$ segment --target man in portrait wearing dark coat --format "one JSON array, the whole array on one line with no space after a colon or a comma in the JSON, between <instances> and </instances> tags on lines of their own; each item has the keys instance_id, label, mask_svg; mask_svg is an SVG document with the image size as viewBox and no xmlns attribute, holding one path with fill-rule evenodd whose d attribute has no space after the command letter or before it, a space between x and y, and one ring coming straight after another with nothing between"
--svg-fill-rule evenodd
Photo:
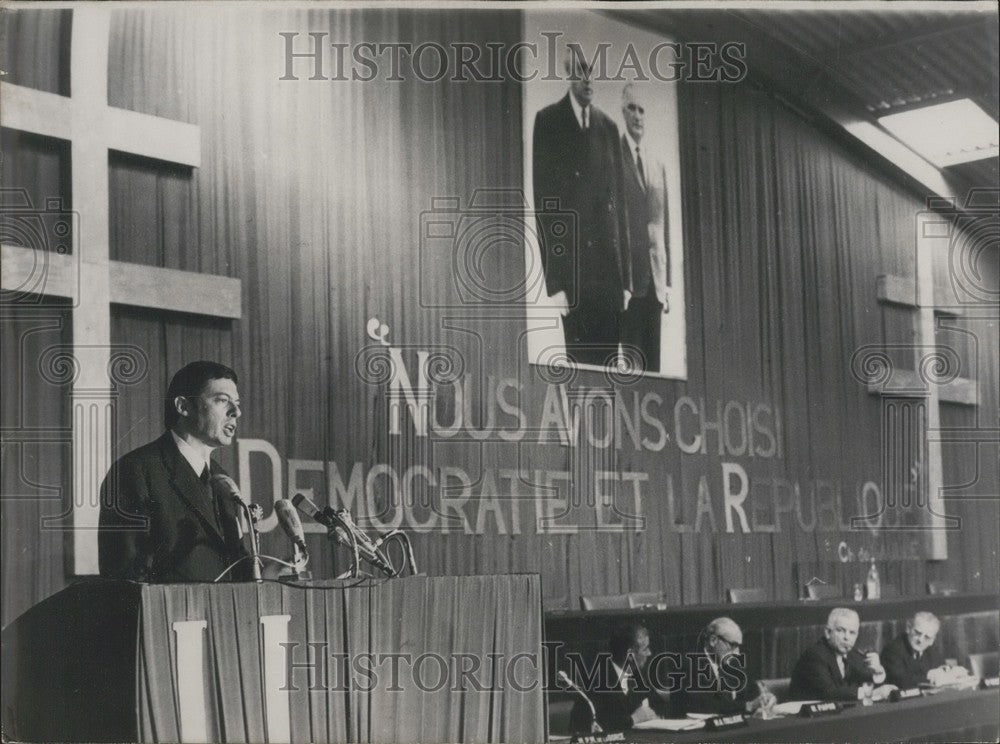
<instances>
[{"instance_id":1,"label":"man in portrait wearing dark coat","mask_svg":"<svg viewBox=\"0 0 1000 744\"><path fill-rule=\"evenodd\" d=\"M668 273L666 187L666 168L645 140L647 99L643 87L630 83L623 88L622 108L625 130L621 137L622 156L625 174L624 180L629 228L631 280L633 290L623 317L622 340L623 353L633 369L657 372L660 368L662 315L668 310L667 291Z\"/></svg>"},{"instance_id":2,"label":"man in portrait wearing dark coat","mask_svg":"<svg viewBox=\"0 0 1000 744\"><path fill-rule=\"evenodd\" d=\"M200 361L189 364L173 375L164 401L165 431L159 438L123 456L113 464L102 486L99 540L99 570L102 577L149 582L211 582L221 575L224 580L246 580L251 572L242 538L246 529L231 491L220 479L228 476L211 458L212 450L232 444L241 412L235 371L215 362Z\"/></svg>"},{"instance_id":3,"label":"man in portrait wearing dark coat","mask_svg":"<svg viewBox=\"0 0 1000 744\"><path fill-rule=\"evenodd\" d=\"M548 293L561 312L567 356L576 363L603 365L616 364L621 333L622 314L632 290L629 263L629 243L619 131L614 122L594 105L590 69L574 45L569 46L565 68L570 78L570 89L562 99L540 110L535 117L533 137L533 195L537 219L540 256ZM545 212L569 214L576 227L565 234L555 234Z\"/></svg>"}]
</instances>

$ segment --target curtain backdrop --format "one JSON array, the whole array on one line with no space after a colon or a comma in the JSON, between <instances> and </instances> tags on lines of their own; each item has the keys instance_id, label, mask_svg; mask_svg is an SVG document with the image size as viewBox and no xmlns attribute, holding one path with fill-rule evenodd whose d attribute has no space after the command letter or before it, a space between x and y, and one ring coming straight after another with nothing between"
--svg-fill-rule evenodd
<instances>
[{"instance_id":1,"label":"curtain backdrop","mask_svg":"<svg viewBox=\"0 0 1000 744\"><path fill-rule=\"evenodd\" d=\"M263 666L258 655L258 616L286 614L292 618L288 627L289 660L302 665L318 659L312 671L301 666L287 674L292 742L396 741L401 742L464 741L486 742L535 741L543 739L540 598L537 576L416 578L385 582L335 582L326 589L267 584L260 586L151 586L144 589L139 646L139 681L140 741L180 741L182 719L173 694L176 653L171 624L188 618L208 621L206 665L209 740L225 742L266 741ZM242 694L233 695L232 680L241 679ZM484 661L483 668L471 670L468 658ZM470 674L462 682L458 676L462 663ZM398 655L393 673L389 655ZM350 667L341 667L340 658L350 660ZM486 659L496 660L495 668L488 668Z\"/></svg>"},{"instance_id":2,"label":"curtain backdrop","mask_svg":"<svg viewBox=\"0 0 1000 744\"><path fill-rule=\"evenodd\" d=\"M538 742L544 738L543 670L540 583L536 575L501 576L407 577L396 580L351 580L295 585L275 583L156 585L101 581L81 582L37 605L3 630L3 723L5 737L20 741L193 741L192 729L203 722L204 740L218 742L360 742ZM282 712L287 717L288 738L281 739Z\"/></svg>"},{"instance_id":3,"label":"curtain backdrop","mask_svg":"<svg viewBox=\"0 0 1000 744\"><path fill-rule=\"evenodd\" d=\"M415 476L407 513L418 521L445 495L466 504L451 528L421 531L408 522L420 568L432 574L539 572L546 608L575 607L580 595L656 590L670 603L719 602L726 587L761 586L771 598L792 599L813 574L847 589L864 577L865 562L838 560L839 543L878 554L883 578L905 592L921 591L927 578L947 579L966 591L996 590L998 505L985 499L952 504L965 520L943 565L922 560L920 533L844 530L865 481L881 481L882 407L850 373L851 355L863 345L909 342L913 313L876 302L878 275L913 277L913 223L922 204L865 162L750 84L680 86L689 379L611 383L601 373L582 373L562 390L525 362L523 310L439 309L457 302L453 256L425 250L419 221L435 197L455 197L466 206L477 188L519 188L521 177L520 89L516 83L310 81L307 67L286 81L282 32L296 32L300 52L315 31L330 43L421 41L514 44L521 36L517 12L236 10L225 6L191 13L163 6L113 11L109 73L109 104L197 124L201 131L202 165L194 171L113 153L109 163L112 258L241 279L244 317L229 321L112 307L112 341L140 345L150 356L150 375L122 393L115 444L118 455L158 435L162 393L173 370L195 358L219 358L238 369L244 409L240 435L273 444L287 493L289 458L311 464L295 483L328 501L333 467L345 486L386 464L391 474L371 479L370 506L383 510L401 499L386 484L415 466L461 474L442 484ZM365 332L370 317L385 324L415 383L420 351L440 353L456 367L465 397L442 396L432 412L444 427L461 411L466 425L454 436L418 436L404 404L397 435L389 432L395 401L364 366L374 342ZM660 448L634 446L624 423L616 446L539 444L531 441L547 402L610 384L630 414L644 398L663 431L641 422L640 438L661 439ZM6 498L17 489L4 446L4 618L8 619L65 583L59 542L39 534L35 516ZM18 39L33 39L4 52L22 85L51 86L65 24L18 10ZM595 523L594 469L644 474L641 528L607 532ZM767 456L731 456L721 446L717 418L760 405L776 451ZM11 413L14 388L58 411L66 392L7 373L13 364L34 363L4 353L4 416L32 417L30 406ZM945 419L997 422L996 355L976 373L982 396L977 411L946 405ZM736 464L748 474L750 533L728 532L722 494L740 480L725 468ZM521 248L485 252L483 272L512 287L525 275ZM480 441L469 431L519 424L497 401L516 398L530 434L520 442ZM538 530L537 516L553 494L566 498L573 530ZM344 568L344 556L309 534L314 569L326 576ZM956 482L975 465L975 453L945 448L945 482ZM274 498L267 458L255 457L251 470L255 501ZM58 178L59 167L39 162L25 179ZM4 322L4 351L15 348L21 325ZM982 469L982 493L997 493L996 470ZM68 478L65 462L53 459L46 483ZM287 551L277 530L264 536L266 550ZM682 451L696 433L704 434L705 453ZM578 473L578 490L545 475ZM611 499L631 509L629 481ZM221 463L235 474L236 453L218 452ZM764 531L784 504L777 531ZM758 432L757 448L767 450L771 441ZM25 149L7 135L3 148ZM505 377L516 387L497 392Z\"/></svg>"}]
</instances>

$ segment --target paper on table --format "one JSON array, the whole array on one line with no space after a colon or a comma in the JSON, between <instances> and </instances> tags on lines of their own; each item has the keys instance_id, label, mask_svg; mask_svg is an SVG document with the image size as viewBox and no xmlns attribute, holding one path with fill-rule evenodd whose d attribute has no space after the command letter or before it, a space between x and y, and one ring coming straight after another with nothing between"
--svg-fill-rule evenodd
<instances>
[{"instance_id":1,"label":"paper on table","mask_svg":"<svg viewBox=\"0 0 1000 744\"><path fill-rule=\"evenodd\" d=\"M949 668L941 667L929 671L927 675L929 682L933 685L942 687L966 683L969 677L969 672L966 668L959 666Z\"/></svg>"},{"instance_id":2,"label":"paper on table","mask_svg":"<svg viewBox=\"0 0 1000 744\"><path fill-rule=\"evenodd\" d=\"M718 716L717 714L703 713L687 713L687 718L689 719L704 720Z\"/></svg>"},{"instance_id":3,"label":"paper on table","mask_svg":"<svg viewBox=\"0 0 1000 744\"><path fill-rule=\"evenodd\" d=\"M773 712L780 715L795 715L799 713L800 708L805 705L821 702L817 700L806 700L804 701L790 701L774 705Z\"/></svg>"},{"instance_id":4,"label":"paper on table","mask_svg":"<svg viewBox=\"0 0 1000 744\"><path fill-rule=\"evenodd\" d=\"M688 718L682 719L666 719L658 718L641 722L634 725L632 729L641 730L654 730L677 731L695 730L703 728L705 724L704 720Z\"/></svg>"},{"instance_id":5,"label":"paper on table","mask_svg":"<svg viewBox=\"0 0 1000 744\"><path fill-rule=\"evenodd\" d=\"M980 679L973 675L969 675L948 683L940 684L936 684L929 682L920 683L919 687L923 690L934 693L941 690L956 689L960 690L968 688L970 689L978 687Z\"/></svg>"}]
</instances>

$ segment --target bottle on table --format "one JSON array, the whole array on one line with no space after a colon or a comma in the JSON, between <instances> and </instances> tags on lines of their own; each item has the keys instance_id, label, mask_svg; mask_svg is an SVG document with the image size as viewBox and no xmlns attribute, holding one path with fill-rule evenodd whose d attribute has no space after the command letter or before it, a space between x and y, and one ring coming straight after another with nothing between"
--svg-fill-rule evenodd
<instances>
[{"instance_id":1,"label":"bottle on table","mask_svg":"<svg viewBox=\"0 0 1000 744\"><path fill-rule=\"evenodd\" d=\"M880 581L874 558L872 558L870 566L865 583L866 595L868 599L880 599Z\"/></svg>"}]
</instances>

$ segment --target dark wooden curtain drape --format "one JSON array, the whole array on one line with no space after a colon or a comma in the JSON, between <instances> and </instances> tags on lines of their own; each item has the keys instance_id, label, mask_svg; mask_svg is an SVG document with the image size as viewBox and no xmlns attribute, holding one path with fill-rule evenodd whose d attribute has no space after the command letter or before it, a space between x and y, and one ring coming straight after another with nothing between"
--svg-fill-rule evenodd
<instances>
[{"instance_id":1,"label":"dark wooden curtain drape","mask_svg":"<svg viewBox=\"0 0 1000 744\"><path fill-rule=\"evenodd\" d=\"M852 509L862 484L880 476L880 402L850 375L850 357L862 345L901 342L911 334L911 314L876 302L878 275L913 276L913 219L922 204L881 173L750 84L680 86L680 119L688 313L688 381L643 380L620 389L626 401L652 393L668 440L661 450L618 448L566 447L417 438L404 415L400 436L387 434L387 398L357 373L369 318L378 317L415 374L417 350L450 347L462 358L473 426L486 426L499 378L516 378L520 407L536 427L549 386L525 360L521 311L438 310L455 299L452 258L423 251L419 217L439 195L467 203L477 189L522 187L522 93L517 83L379 82L284 81L283 31L329 33L324 42L422 41L514 44L521 36L519 12L216 10L191 14L160 6L113 12L108 103L199 125L203 165L193 171L113 153L109 161L112 254L115 259L237 277L243 285L243 318L226 321L113 307L112 340L144 347L151 360L150 374L122 394L116 443L119 454L153 438L161 428L160 397L172 372L190 358L220 358L238 369L245 408L240 434L270 442L285 459L335 463L343 479L384 462L400 473L413 464L462 468L470 477L473 506L501 469L570 470L571 466L648 473L641 531L538 534L531 486L518 499L518 517L502 504L503 530L493 511L465 530L413 534L422 569L434 574L540 572L546 608L576 606L579 595L661 590L671 604L721 601L726 587L762 586L772 598L791 598L813 573L848 586L863 576L863 564L837 562L839 541L897 556L880 564L885 578L904 592L922 590L926 578L946 578L968 591L996 590L997 503L986 500L954 504L967 519L944 565L921 560L918 533L876 534L841 529L849 514L816 512L817 496L838 491ZM4 618L8 619L65 583L60 539L39 533L36 517L50 505L7 498L22 491L12 448L4 445ZM782 451L770 457L720 457L713 432L705 455L681 452L673 425L675 406L685 395L714 420L718 403L766 404L782 430ZM67 22L19 9L17 44L5 49L5 67L24 85L58 87L58 40ZM19 358L20 318L3 324L3 421L31 421L35 405L62 411L66 392L8 371L31 361ZM727 534L722 507L722 465L731 460L746 468L760 525L774 523L769 504L793 498L802 508L783 515L780 531ZM5 183L54 182L60 170L5 132ZM483 270L513 287L525 270L520 249L486 253ZM977 372L982 395L978 421L997 421L995 356ZM946 454L946 482L968 471L973 455L955 450ZM314 566L332 570L334 557L320 538L312 536ZM46 461L46 484L68 478L66 458ZM301 476L322 501L330 495L323 472ZM607 386L604 375L583 374L572 385ZM436 411L445 425L456 412L448 397ZM270 471L257 462L254 483L270 484ZM265 535L265 548L282 551L283 536ZM985 473L984 489L997 492L996 473ZM434 495L418 478L417 501ZM233 453L218 453L225 466L235 468ZM26 391L30 404L19 404L13 390ZM688 426L699 418L682 408ZM509 495L506 481L492 490Z\"/></svg>"}]
</instances>

